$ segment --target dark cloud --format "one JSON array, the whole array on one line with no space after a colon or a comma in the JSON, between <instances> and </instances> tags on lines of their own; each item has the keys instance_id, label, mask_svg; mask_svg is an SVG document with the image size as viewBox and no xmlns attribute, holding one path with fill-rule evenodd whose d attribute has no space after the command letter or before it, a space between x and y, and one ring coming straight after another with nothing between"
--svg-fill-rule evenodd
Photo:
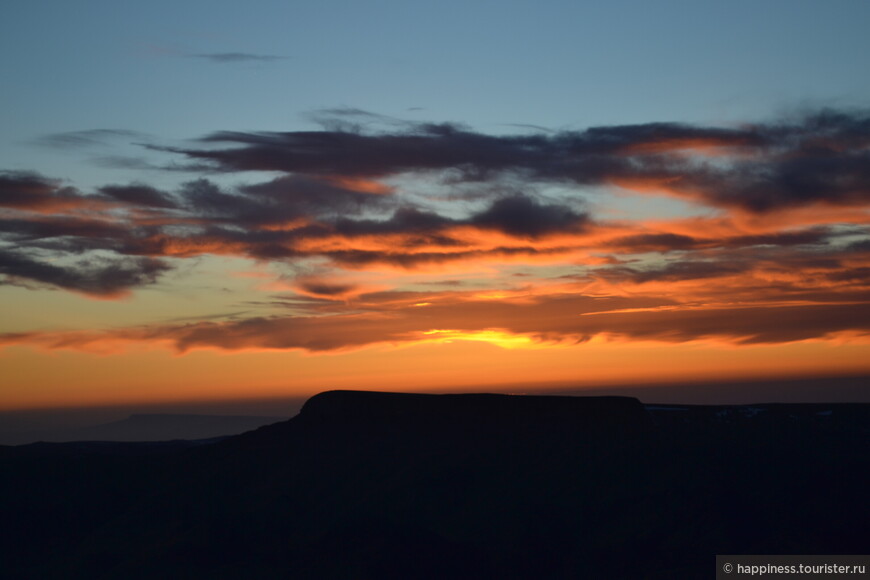
<instances>
[{"instance_id":1,"label":"dark cloud","mask_svg":"<svg viewBox=\"0 0 870 580\"><path fill-rule=\"evenodd\" d=\"M73 188L60 186L60 181L50 179L33 172L14 172L6 171L0 173L0 207L19 209L37 209L71 203L77 203L81 199L79 193Z\"/></svg>"},{"instance_id":2,"label":"dark cloud","mask_svg":"<svg viewBox=\"0 0 870 580\"><path fill-rule=\"evenodd\" d=\"M395 204L395 200L388 195L360 191L325 181L301 176L283 176L268 182L240 187L240 191L248 196L261 202L276 207L282 206L288 208L297 215L307 215L316 217L359 214L365 209L375 208L384 209Z\"/></svg>"},{"instance_id":3,"label":"dark cloud","mask_svg":"<svg viewBox=\"0 0 870 580\"><path fill-rule=\"evenodd\" d=\"M131 287L153 283L169 267L164 263L156 259L126 257L112 260L96 258L85 260L66 266L40 261L19 252L0 249L0 272L4 277L4 283L11 284L20 283L21 280L38 282L43 284L96 296L112 297L123 293Z\"/></svg>"},{"instance_id":4,"label":"dark cloud","mask_svg":"<svg viewBox=\"0 0 870 580\"><path fill-rule=\"evenodd\" d=\"M393 200L387 195L360 192L317 179L293 176L285 176L263 183L241 186L234 191L227 191L209 180L201 179L185 183L179 193L184 205L196 216L219 222L231 223L240 226L250 226L276 224L303 217L320 219L344 215L356 215L369 208L385 208L393 204Z\"/></svg>"},{"instance_id":5,"label":"dark cloud","mask_svg":"<svg viewBox=\"0 0 870 580\"><path fill-rule=\"evenodd\" d=\"M659 263L654 260L627 265L623 264L586 269L585 273L564 278L576 281L582 289L598 282L633 293L677 297L683 302L696 305L775 304L792 304L809 306L813 304L870 304L870 280L866 264L870 263L866 255L845 253L833 246L809 246L798 249L785 246L760 248L728 248L676 254Z\"/></svg>"},{"instance_id":6,"label":"dark cloud","mask_svg":"<svg viewBox=\"0 0 870 580\"><path fill-rule=\"evenodd\" d=\"M828 228L810 228L799 231L791 231L752 235L734 236L725 239L723 245L730 247L775 246L821 245L827 244L834 233Z\"/></svg>"},{"instance_id":7,"label":"dark cloud","mask_svg":"<svg viewBox=\"0 0 870 580\"><path fill-rule=\"evenodd\" d=\"M106 186L96 195L84 195L74 188L62 185L60 181L34 173L4 172L0 174L0 271L6 284L36 284L106 297L119 296L129 288L153 283L169 266L153 257L125 256L122 247L132 237L146 231L148 227L131 228L110 215L112 208L148 207L164 210L171 207L171 201L160 192L147 186ZM110 256L91 254L98 250L109 252Z\"/></svg>"},{"instance_id":8,"label":"dark cloud","mask_svg":"<svg viewBox=\"0 0 870 580\"><path fill-rule=\"evenodd\" d=\"M340 219L335 222L335 231L344 235L386 234L391 233L430 234L422 238L424 244L450 246L460 246L461 242L449 237L431 235L455 226L470 225L483 229L498 231L517 238L537 238L558 233L580 233L590 220L589 216L579 213L564 205L542 203L532 197L520 194L495 199L486 208L463 219L445 217L433 212L424 211L411 207L400 207L388 220L360 220Z\"/></svg>"},{"instance_id":9,"label":"dark cloud","mask_svg":"<svg viewBox=\"0 0 870 580\"><path fill-rule=\"evenodd\" d=\"M339 218L334 223L335 231L340 234L352 236L378 234L392 234L409 232L419 235L436 233L446 228L458 224L458 220L451 219L429 211L422 211L413 207L399 207L391 217L385 220L363 219L354 220L346 218Z\"/></svg>"},{"instance_id":10,"label":"dark cloud","mask_svg":"<svg viewBox=\"0 0 870 580\"><path fill-rule=\"evenodd\" d=\"M269 170L296 173L378 177L410 171L468 167L493 170L510 169L531 164L547 150L546 139L539 137L495 137L472 132L450 124L418 124L412 130L390 134L369 135L346 131L322 131L275 133L218 132L201 139L206 143L234 143L242 146L230 149L196 149L166 148L195 160L212 162L218 168L230 171Z\"/></svg>"},{"instance_id":11,"label":"dark cloud","mask_svg":"<svg viewBox=\"0 0 870 580\"><path fill-rule=\"evenodd\" d=\"M770 144L770 137L757 128L727 129L712 127L698 127L677 123L650 123L644 124L603 127L593 127L581 133L562 133L556 135L563 147L575 153L655 153L666 151L712 147L726 147L755 148Z\"/></svg>"},{"instance_id":12,"label":"dark cloud","mask_svg":"<svg viewBox=\"0 0 870 580\"><path fill-rule=\"evenodd\" d=\"M338 284L311 280L309 281L303 281L299 283L299 287L306 292L319 296L330 297L335 297L345 295L355 290L357 286L350 284Z\"/></svg>"},{"instance_id":13,"label":"dark cloud","mask_svg":"<svg viewBox=\"0 0 870 580\"><path fill-rule=\"evenodd\" d=\"M140 170L170 170L179 168L168 166L163 166L155 164L141 157L137 157L116 155L94 157L91 161L97 166L115 169Z\"/></svg>"},{"instance_id":14,"label":"dark cloud","mask_svg":"<svg viewBox=\"0 0 870 580\"><path fill-rule=\"evenodd\" d=\"M870 152L864 151L847 152L823 150L799 151L787 155L778 155L766 160L748 160L735 162L733 168L721 169L710 166L687 171L675 171L671 169L662 177L655 175L654 179L665 180L672 179L670 187L674 192L717 206L740 208L753 213L768 213L780 209L798 207L819 203L842 206L859 206L870 202Z\"/></svg>"},{"instance_id":15,"label":"dark cloud","mask_svg":"<svg viewBox=\"0 0 870 580\"><path fill-rule=\"evenodd\" d=\"M853 283L857 283L862 285L866 285L870 284L870 267L861 267L857 268L845 269L825 274L826 279L838 283L844 282Z\"/></svg>"},{"instance_id":16,"label":"dark cloud","mask_svg":"<svg viewBox=\"0 0 870 580\"><path fill-rule=\"evenodd\" d=\"M658 268L641 270L632 268L620 267L614 268L611 272L619 272L638 284L651 281L664 281L671 282L712 278L736 274L747 270L747 264L738 264L722 261L718 262L706 261L680 261L670 263Z\"/></svg>"},{"instance_id":17,"label":"dark cloud","mask_svg":"<svg viewBox=\"0 0 870 580\"><path fill-rule=\"evenodd\" d=\"M264 220L269 218L271 209L249 197L226 192L214 183L205 179L200 179L183 184L180 193L185 205L193 211L194 215L213 220L246 223L260 223Z\"/></svg>"},{"instance_id":18,"label":"dark cloud","mask_svg":"<svg viewBox=\"0 0 870 580\"><path fill-rule=\"evenodd\" d=\"M5 240L15 243L20 246L26 246L42 240L61 239L69 243L72 239L90 240L106 240L110 241L123 239L130 231L122 225L101 220L74 217L54 216L45 217L41 216L37 219L0 219L0 232Z\"/></svg>"},{"instance_id":19,"label":"dark cloud","mask_svg":"<svg viewBox=\"0 0 870 580\"><path fill-rule=\"evenodd\" d=\"M615 313L586 317L592 319L600 319L584 325L584 330L592 335L603 332L616 334L633 339L651 339L672 342L684 342L703 339L725 339L741 344L772 344L822 338L835 333L850 331L870 334L870 304L828 304L805 306L771 306Z\"/></svg>"},{"instance_id":20,"label":"dark cloud","mask_svg":"<svg viewBox=\"0 0 870 580\"><path fill-rule=\"evenodd\" d=\"M870 253L870 239L866 239L850 243L845 249L844 252L855 253Z\"/></svg>"},{"instance_id":21,"label":"dark cloud","mask_svg":"<svg viewBox=\"0 0 870 580\"><path fill-rule=\"evenodd\" d=\"M414 126L412 122L352 107L338 107L318 110L307 114L308 118L329 131L348 133L357 133L381 127L390 127L394 130L399 129L407 129Z\"/></svg>"},{"instance_id":22,"label":"dark cloud","mask_svg":"<svg viewBox=\"0 0 870 580\"><path fill-rule=\"evenodd\" d=\"M451 124L405 123L386 132L364 132L362 124L345 121L349 114L339 116L341 130L275 133L218 132L201 139L209 145L230 144L232 148L170 148L164 149L225 171L269 170L298 174L382 177L410 172L454 170L464 179L488 179L496 172L519 172L529 178L591 184L613 183L648 189L660 189L704 203L762 213L819 202L845 206L862 204L870 200L870 118L867 114L823 111L784 123L759 124L735 129L667 123L591 128L585 131L493 136Z\"/></svg>"},{"instance_id":23,"label":"dark cloud","mask_svg":"<svg viewBox=\"0 0 870 580\"><path fill-rule=\"evenodd\" d=\"M471 217L469 222L480 227L494 229L513 236L527 238L536 238L549 234L564 232L579 232L588 220L588 216L579 214L567 207L554 204L544 205L532 198L520 195L515 195L497 200L486 210Z\"/></svg>"},{"instance_id":24,"label":"dark cloud","mask_svg":"<svg viewBox=\"0 0 870 580\"><path fill-rule=\"evenodd\" d=\"M99 191L106 196L120 202L135 206L170 209L178 208L178 202L169 194L147 185L138 184L124 186L120 185L110 185L99 188Z\"/></svg>"},{"instance_id":25,"label":"dark cloud","mask_svg":"<svg viewBox=\"0 0 870 580\"><path fill-rule=\"evenodd\" d=\"M394 251L342 250L327 251L322 254L340 265L353 268L376 264L387 264L403 268L413 269L424 265L446 264L451 262L488 259L497 260L508 258L527 258L532 261L536 258L565 252L565 248L543 249L530 245L526 246L502 246L484 250L418 251L408 251L404 248L398 248Z\"/></svg>"},{"instance_id":26,"label":"dark cloud","mask_svg":"<svg viewBox=\"0 0 870 580\"><path fill-rule=\"evenodd\" d=\"M661 233L659 234L639 234L628 236L619 237L606 243L606 247L617 248L630 253L655 252L667 252L677 250L688 250L698 247L699 241L693 237L684 235L669 233Z\"/></svg>"},{"instance_id":27,"label":"dark cloud","mask_svg":"<svg viewBox=\"0 0 870 580\"><path fill-rule=\"evenodd\" d=\"M584 131L542 131L517 135L487 135L459 125L407 122L347 107L320 112L323 130L288 132L220 132L204 137L194 148L147 147L174 154L187 169L207 167L214 171L266 170L280 174L266 181L230 186L216 179L198 178L169 191L144 183L105 185L88 194L37 173L0 171L0 248L7 248L8 276L98 294L150 283L161 269L143 260L216 254L292 262L318 258L340 268L361 269L376 263L411 269L466 260L554 261L566 257L595 264L586 266L585 281L642 284L756 276L753 285L798 296L826 283L861 287L864 269L867 230L837 231L837 226L802 222L740 227L740 218L764 218L778 209L827 204L860 211L870 200L870 118L865 113L824 111L783 121L727 128L665 123L590 128ZM656 224L599 222L588 213L582 199L602 190L583 186L612 184L680 196L717 209L720 227L705 229L701 220L670 231L652 231ZM99 130L55 135L55 141L81 145L136 135L130 132ZM358 290L328 282L300 290L322 296L348 295ZM75 282L68 263L83 263L81 280L101 280L102 272L116 272L116 284ZM436 193L412 191L411 177L423 179ZM547 199L538 193L546 183L560 186Z\"/></svg>"},{"instance_id":28,"label":"dark cloud","mask_svg":"<svg viewBox=\"0 0 870 580\"><path fill-rule=\"evenodd\" d=\"M616 238L605 243L603 247L616 249L624 253L667 252L699 250L717 248L739 248L759 246L783 246L822 245L827 244L832 232L825 228L811 228L802 231L779 232L768 234L726 236L715 238L669 233L653 233L637 234Z\"/></svg>"},{"instance_id":29,"label":"dark cloud","mask_svg":"<svg viewBox=\"0 0 870 580\"><path fill-rule=\"evenodd\" d=\"M136 131L116 129L94 129L88 130L57 133L43 136L36 140L36 144L54 148L67 149L98 146L105 145L112 141L119 139L135 139L140 140L146 137L145 134Z\"/></svg>"},{"instance_id":30,"label":"dark cloud","mask_svg":"<svg viewBox=\"0 0 870 580\"><path fill-rule=\"evenodd\" d=\"M209 53L189 54L188 56L201 59L220 64L227 64L249 62L269 62L287 58L282 56L235 52L223 52L221 53Z\"/></svg>"}]
</instances>

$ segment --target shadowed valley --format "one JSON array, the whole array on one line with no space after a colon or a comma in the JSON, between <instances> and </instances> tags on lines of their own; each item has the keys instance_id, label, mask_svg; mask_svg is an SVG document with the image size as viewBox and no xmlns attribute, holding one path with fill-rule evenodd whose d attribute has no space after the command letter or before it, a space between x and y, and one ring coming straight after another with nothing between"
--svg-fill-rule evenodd
<instances>
[{"instance_id":1,"label":"shadowed valley","mask_svg":"<svg viewBox=\"0 0 870 580\"><path fill-rule=\"evenodd\" d=\"M3 517L0 559L13 578L427 578L710 578L715 554L815 554L864 553L870 532L866 483L870 467L870 404L797 404L737 406L646 406L630 397L561 397L486 395L427 395L334 391L312 397L294 419L214 442L40 444L0 448L0 511Z\"/></svg>"}]
</instances>

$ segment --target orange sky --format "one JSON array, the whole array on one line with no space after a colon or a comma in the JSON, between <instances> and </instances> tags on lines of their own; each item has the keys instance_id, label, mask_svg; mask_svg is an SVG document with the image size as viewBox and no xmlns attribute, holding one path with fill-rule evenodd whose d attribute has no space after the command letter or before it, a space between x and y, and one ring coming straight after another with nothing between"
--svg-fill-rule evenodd
<instances>
[{"instance_id":1,"label":"orange sky","mask_svg":"<svg viewBox=\"0 0 870 580\"><path fill-rule=\"evenodd\" d=\"M347 389L444 391L459 390L513 391L519 385L537 384L550 389L553 383L583 387L671 382L733 380L768 378L867 374L866 344L835 344L824 341L753 347L734 347L703 343L675 346L652 343L628 344L599 342L555 348L505 348L486 342L447 339L443 342L399 347L381 346L347 353L312 355L297 352L267 351L222 352L202 350L179 356L163 349L139 350L109 355L56 350L47 352L21 347L8 348L2 356L6 377L2 410L47 407L87 406L305 396L335 388Z\"/></svg>"},{"instance_id":2,"label":"orange sky","mask_svg":"<svg viewBox=\"0 0 870 580\"><path fill-rule=\"evenodd\" d=\"M728 129L674 125L615 127L550 136L495 136L420 126L396 134L331 132L241 136L226 149L166 149L178 156L234 172L272 170L278 177L240 185L199 178L168 191L137 182L82 191L38 173L0 172L0 298L6 306L0 332L0 409L291 396L335 388L406 390L509 390L509 385L571 383L582 386L713 379L870 374L870 186L865 118L820 116L792 126L787 140L780 125Z\"/></svg>"}]
</instances>

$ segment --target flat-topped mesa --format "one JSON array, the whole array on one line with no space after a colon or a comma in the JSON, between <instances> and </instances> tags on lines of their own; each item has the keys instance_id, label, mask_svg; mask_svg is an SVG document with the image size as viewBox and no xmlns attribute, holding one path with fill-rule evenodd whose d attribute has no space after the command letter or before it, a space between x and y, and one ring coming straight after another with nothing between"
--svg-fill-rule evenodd
<instances>
[{"instance_id":1,"label":"flat-topped mesa","mask_svg":"<svg viewBox=\"0 0 870 580\"><path fill-rule=\"evenodd\" d=\"M519 426L570 426L574 428L618 428L632 431L649 426L649 418L642 404L636 398L611 396L589 397L505 395L501 394L447 394L439 395L337 390L321 393L307 400L299 415L303 420L326 424L345 423L390 423L406 425L423 424L475 424L504 427Z\"/></svg>"}]
</instances>

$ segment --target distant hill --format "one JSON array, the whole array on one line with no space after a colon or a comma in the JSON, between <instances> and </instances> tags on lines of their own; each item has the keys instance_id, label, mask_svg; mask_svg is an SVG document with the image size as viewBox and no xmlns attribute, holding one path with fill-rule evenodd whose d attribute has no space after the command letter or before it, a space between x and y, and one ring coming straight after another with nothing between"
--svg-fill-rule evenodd
<instances>
[{"instance_id":1,"label":"distant hill","mask_svg":"<svg viewBox=\"0 0 870 580\"><path fill-rule=\"evenodd\" d=\"M715 554L865 554L870 530L867 477L870 472L870 404L718 406L647 406L629 397L538 397L491 395L413 395L334 391L312 397L295 418L209 444L187 445L133 443L104 445L54 444L0 448L0 560L10 578L110 579L253 578L451 578L500 579L601 578L688 579L714 577Z\"/></svg>"},{"instance_id":2,"label":"distant hill","mask_svg":"<svg viewBox=\"0 0 870 580\"><path fill-rule=\"evenodd\" d=\"M84 441L118 441L123 442L146 441L165 441L179 439L196 440L238 434L280 421L285 421L288 417L234 416L187 414L134 414L122 420L103 424L73 428L4 433L0 441L5 444L24 444L38 441L59 442Z\"/></svg>"}]
</instances>

